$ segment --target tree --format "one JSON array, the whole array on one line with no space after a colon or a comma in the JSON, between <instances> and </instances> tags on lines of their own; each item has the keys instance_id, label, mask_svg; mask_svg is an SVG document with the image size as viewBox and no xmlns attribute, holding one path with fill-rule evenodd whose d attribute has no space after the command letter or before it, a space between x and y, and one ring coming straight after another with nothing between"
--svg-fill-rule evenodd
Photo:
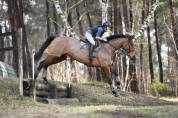
<instances>
[{"instance_id":1,"label":"tree","mask_svg":"<svg viewBox=\"0 0 178 118\"><path fill-rule=\"evenodd\" d=\"M159 67L159 79L162 84L163 82L163 71L162 62L161 51L158 37L158 33L157 22L157 18L156 13L155 11L154 20L155 33L156 43L157 52Z\"/></svg>"},{"instance_id":2,"label":"tree","mask_svg":"<svg viewBox=\"0 0 178 118\"><path fill-rule=\"evenodd\" d=\"M4 48L4 38L5 37L0 37L0 46L1 49ZM4 61L5 56L3 52L0 52L0 61ZM2 32L2 26L0 24L0 36L1 36Z\"/></svg>"},{"instance_id":3,"label":"tree","mask_svg":"<svg viewBox=\"0 0 178 118\"><path fill-rule=\"evenodd\" d=\"M168 0L168 4L170 13L171 20L172 30L174 42L176 46L175 47L174 55L176 60L178 61L178 22L177 24L178 20L178 16L177 18L176 15L174 14L176 14L173 8L173 1L172 0ZM178 62L176 66L177 68L178 66ZM178 68L177 69L178 71Z\"/></svg>"}]
</instances>

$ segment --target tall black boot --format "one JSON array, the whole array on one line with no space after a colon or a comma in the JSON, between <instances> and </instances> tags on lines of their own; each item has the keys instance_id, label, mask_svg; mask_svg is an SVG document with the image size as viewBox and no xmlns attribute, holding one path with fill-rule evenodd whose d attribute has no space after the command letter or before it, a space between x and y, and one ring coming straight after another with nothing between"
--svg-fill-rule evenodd
<instances>
[{"instance_id":1,"label":"tall black boot","mask_svg":"<svg viewBox=\"0 0 178 118\"><path fill-rule=\"evenodd\" d=\"M94 45L90 44L89 51L89 58L91 62L93 60L91 59L95 57L93 55Z\"/></svg>"}]
</instances>

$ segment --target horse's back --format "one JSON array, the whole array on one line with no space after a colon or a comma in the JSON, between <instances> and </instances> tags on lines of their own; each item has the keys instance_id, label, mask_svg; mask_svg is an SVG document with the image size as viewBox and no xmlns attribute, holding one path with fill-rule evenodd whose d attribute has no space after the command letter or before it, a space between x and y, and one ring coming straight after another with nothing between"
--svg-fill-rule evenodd
<instances>
[{"instance_id":1,"label":"horse's back","mask_svg":"<svg viewBox=\"0 0 178 118\"><path fill-rule=\"evenodd\" d=\"M67 37L63 36L65 37L56 37L51 43L48 47L47 50L48 50L48 54L51 55L60 56L65 53L66 53L70 50L75 49L75 48L80 46L80 41L76 39L75 39L72 37Z\"/></svg>"},{"instance_id":2,"label":"horse's back","mask_svg":"<svg viewBox=\"0 0 178 118\"><path fill-rule=\"evenodd\" d=\"M66 37L56 37L51 43L47 49L48 54L51 55L59 56L60 57L64 50L65 46L66 45L68 40L66 40Z\"/></svg>"}]
</instances>

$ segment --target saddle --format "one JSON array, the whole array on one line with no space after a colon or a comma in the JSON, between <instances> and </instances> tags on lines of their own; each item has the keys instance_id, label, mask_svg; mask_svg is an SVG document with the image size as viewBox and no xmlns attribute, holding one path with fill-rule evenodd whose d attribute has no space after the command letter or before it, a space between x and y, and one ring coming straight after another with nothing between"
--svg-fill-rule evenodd
<instances>
[{"instance_id":1,"label":"saddle","mask_svg":"<svg viewBox=\"0 0 178 118\"><path fill-rule=\"evenodd\" d=\"M95 44L94 49L94 50L99 47L101 43L107 43L101 40L95 39L96 46ZM80 41L81 41L87 44L88 43L89 43L87 39L84 35L79 35Z\"/></svg>"}]
</instances>

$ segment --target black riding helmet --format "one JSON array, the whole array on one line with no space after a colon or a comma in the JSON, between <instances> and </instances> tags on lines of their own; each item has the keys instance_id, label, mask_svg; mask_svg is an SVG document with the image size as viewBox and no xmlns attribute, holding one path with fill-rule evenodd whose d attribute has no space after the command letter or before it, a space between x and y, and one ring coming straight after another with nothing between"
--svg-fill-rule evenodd
<instances>
[{"instance_id":1,"label":"black riding helmet","mask_svg":"<svg viewBox=\"0 0 178 118\"><path fill-rule=\"evenodd\" d=\"M110 27L111 29L112 25L110 21L105 21L107 22L104 22L102 26L105 27Z\"/></svg>"}]
</instances>

